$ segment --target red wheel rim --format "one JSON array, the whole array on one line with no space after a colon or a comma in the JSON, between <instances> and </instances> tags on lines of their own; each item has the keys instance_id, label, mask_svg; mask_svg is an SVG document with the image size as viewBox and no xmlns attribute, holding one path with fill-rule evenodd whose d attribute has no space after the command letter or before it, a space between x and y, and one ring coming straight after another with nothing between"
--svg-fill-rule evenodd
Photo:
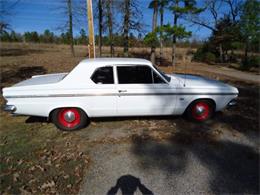
<instances>
[{"instance_id":1,"label":"red wheel rim","mask_svg":"<svg viewBox=\"0 0 260 195\"><path fill-rule=\"evenodd\" d=\"M72 128L76 126L80 123L80 115L79 111L75 108L65 108L61 110L60 111L58 114L58 119L59 123L65 127L70 128ZM70 117L68 120L68 116L72 116L74 117Z\"/></svg>"},{"instance_id":2,"label":"red wheel rim","mask_svg":"<svg viewBox=\"0 0 260 195\"><path fill-rule=\"evenodd\" d=\"M210 112L210 108L208 104L204 102L199 102L195 104L192 109L192 116L197 120L202 121L208 118Z\"/></svg>"}]
</instances>

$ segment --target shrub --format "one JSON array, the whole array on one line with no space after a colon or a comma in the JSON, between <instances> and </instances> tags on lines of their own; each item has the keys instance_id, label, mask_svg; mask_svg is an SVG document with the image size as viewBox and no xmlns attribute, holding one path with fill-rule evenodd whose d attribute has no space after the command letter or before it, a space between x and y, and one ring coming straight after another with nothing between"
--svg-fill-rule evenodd
<instances>
[{"instance_id":1,"label":"shrub","mask_svg":"<svg viewBox=\"0 0 260 195\"><path fill-rule=\"evenodd\" d=\"M204 53L202 48L198 48L193 57L194 60L197 61L203 61L203 59Z\"/></svg>"},{"instance_id":2,"label":"shrub","mask_svg":"<svg viewBox=\"0 0 260 195\"><path fill-rule=\"evenodd\" d=\"M247 62L246 64L245 60L242 61L241 68L244 69L249 69L253 67L258 68L260 68L260 56L250 56L249 58L248 56Z\"/></svg>"},{"instance_id":3,"label":"shrub","mask_svg":"<svg viewBox=\"0 0 260 195\"><path fill-rule=\"evenodd\" d=\"M252 67L260 67L260 56L251 56L248 61L249 66Z\"/></svg>"},{"instance_id":4,"label":"shrub","mask_svg":"<svg viewBox=\"0 0 260 195\"><path fill-rule=\"evenodd\" d=\"M206 52L204 56L204 62L211 63L216 62L216 58L215 54L210 52Z\"/></svg>"},{"instance_id":5,"label":"shrub","mask_svg":"<svg viewBox=\"0 0 260 195\"><path fill-rule=\"evenodd\" d=\"M194 60L197 61L209 63L213 63L216 62L216 55L214 53L207 51L206 52L203 48L199 48L196 52L193 57Z\"/></svg>"}]
</instances>

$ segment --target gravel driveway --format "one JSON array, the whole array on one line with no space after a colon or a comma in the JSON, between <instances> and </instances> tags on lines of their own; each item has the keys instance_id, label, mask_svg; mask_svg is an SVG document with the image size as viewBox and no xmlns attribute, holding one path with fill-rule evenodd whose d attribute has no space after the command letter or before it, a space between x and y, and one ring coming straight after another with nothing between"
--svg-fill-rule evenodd
<instances>
[{"instance_id":1,"label":"gravel driveway","mask_svg":"<svg viewBox=\"0 0 260 195\"><path fill-rule=\"evenodd\" d=\"M173 125L168 124L168 130L158 132L158 129L135 129L135 133L131 133L130 128L122 129L115 129L116 133L101 136L108 136L104 140L102 144L95 144L90 149L90 154L92 162L85 176L85 182L82 188L81 194L120 194L120 190L124 194L148 194L207 193L259 193L259 143L255 134L247 135L240 133L225 130L218 125L208 129L212 124L202 125L193 125L182 119L175 119ZM166 121L155 121L146 121L146 126L152 126L157 123L162 123ZM131 121L124 121L125 124Z\"/></svg>"},{"instance_id":2,"label":"gravel driveway","mask_svg":"<svg viewBox=\"0 0 260 195\"><path fill-rule=\"evenodd\" d=\"M95 121L88 129L87 140L92 140L92 144L88 144L87 149L91 159L90 167L87 170L80 194L161 194L165 195L170 194L180 194L193 193L197 194L206 193L211 193L215 194L224 193L240 193L259 194L260 149L259 138L259 87L252 85L234 83L239 89L240 93L237 106L230 110L226 110L217 114L211 121L203 124L197 124L189 122L182 117L121 119L114 121L116 119L103 119Z\"/></svg>"}]
</instances>

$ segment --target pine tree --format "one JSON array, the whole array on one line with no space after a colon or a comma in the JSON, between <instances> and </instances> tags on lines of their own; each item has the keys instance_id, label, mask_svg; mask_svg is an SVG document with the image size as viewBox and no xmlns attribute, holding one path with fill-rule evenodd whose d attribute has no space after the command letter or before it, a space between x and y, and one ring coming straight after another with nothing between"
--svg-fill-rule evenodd
<instances>
[{"instance_id":1,"label":"pine tree","mask_svg":"<svg viewBox=\"0 0 260 195\"><path fill-rule=\"evenodd\" d=\"M181 39L186 37L191 36L191 32L187 32L183 26L178 23L180 19L186 15L191 14L196 14L202 11L202 10L196 7L196 1L194 0L170 0L169 3L169 10L171 10L173 15L173 22L172 26L169 26L169 25L164 29L167 30L167 35L172 35L172 65L175 66L176 64L176 43L177 39Z\"/></svg>"}]
</instances>

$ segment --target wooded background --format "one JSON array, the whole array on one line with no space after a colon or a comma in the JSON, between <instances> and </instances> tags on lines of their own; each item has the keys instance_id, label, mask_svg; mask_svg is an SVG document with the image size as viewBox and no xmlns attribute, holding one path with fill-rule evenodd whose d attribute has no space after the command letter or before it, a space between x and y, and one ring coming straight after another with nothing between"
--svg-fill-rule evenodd
<instances>
[{"instance_id":1,"label":"wooded background","mask_svg":"<svg viewBox=\"0 0 260 195\"><path fill-rule=\"evenodd\" d=\"M129 53L129 47L146 47L150 48L150 58L153 63L161 64L163 57L163 47L171 47L171 63L174 67L176 63L176 47L184 47L197 48L196 52L192 53L194 60L210 63L238 63L241 69L248 69L252 67L259 67L260 61L259 53L260 49L260 2L256 0L201 0L198 6L198 1L194 0L152 0L147 8L153 10L153 17L150 18L151 26L150 32L147 32L144 22L143 13L139 6L140 0L93 0L93 4L96 32L95 38L97 47L97 56L118 56L115 52L115 47L123 47L123 52L122 56L132 56ZM19 0L15 1L11 4L6 0L2 0L0 28L0 37L2 42L24 42L43 43L70 44L72 56L75 56L74 45L88 45L88 33L82 27L78 36L73 34L76 25L79 21L81 17L86 17L86 2L83 0L76 1L72 0L61 0L62 4L59 8L67 17L66 23L58 27L61 31L60 35L47 29L43 33L33 32L16 33L15 28L9 25L6 19L13 14L12 9L19 4ZM195 38L191 38L193 32L187 30L183 22L196 26L209 29L212 32L209 38L202 41ZM166 10L172 12L172 23L164 23ZM102 46L109 46L109 53L103 53ZM156 48L160 48L159 56L156 57ZM210 13L210 17L205 17L204 12Z\"/></svg>"}]
</instances>

